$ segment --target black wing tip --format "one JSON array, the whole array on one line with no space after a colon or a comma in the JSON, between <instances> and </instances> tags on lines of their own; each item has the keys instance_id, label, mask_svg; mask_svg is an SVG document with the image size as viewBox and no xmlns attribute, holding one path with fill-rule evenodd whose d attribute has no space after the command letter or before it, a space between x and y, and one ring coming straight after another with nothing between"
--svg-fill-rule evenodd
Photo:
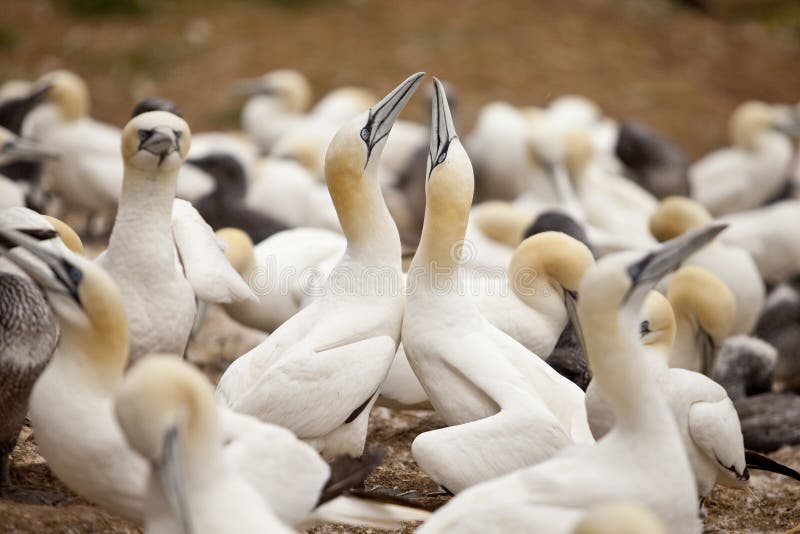
<instances>
[{"instance_id":1,"label":"black wing tip","mask_svg":"<svg viewBox=\"0 0 800 534\"><path fill-rule=\"evenodd\" d=\"M378 450L366 451L360 458L355 458L348 455L340 455L329 462L331 473L329 478L322 490L318 500L317 507L363 484L367 478L383 461L384 453Z\"/></svg>"}]
</instances>

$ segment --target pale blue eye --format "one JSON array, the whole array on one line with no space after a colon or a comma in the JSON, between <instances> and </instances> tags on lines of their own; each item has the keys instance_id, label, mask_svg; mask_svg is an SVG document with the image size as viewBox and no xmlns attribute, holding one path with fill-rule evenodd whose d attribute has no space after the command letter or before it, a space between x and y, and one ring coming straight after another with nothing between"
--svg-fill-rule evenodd
<instances>
[{"instance_id":1,"label":"pale blue eye","mask_svg":"<svg viewBox=\"0 0 800 534\"><path fill-rule=\"evenodd\" d=\"M363 128L360 133L360 137L365 141L369 141L368 140L370 136L370 132L367 128Z\"/></svg>"}]
</instances>

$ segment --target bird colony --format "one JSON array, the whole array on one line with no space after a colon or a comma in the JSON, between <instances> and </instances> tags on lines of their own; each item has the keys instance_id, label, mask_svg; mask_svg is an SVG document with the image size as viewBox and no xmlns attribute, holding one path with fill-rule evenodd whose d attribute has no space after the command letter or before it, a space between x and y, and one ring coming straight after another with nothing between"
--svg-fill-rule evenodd
<instances>
[{"instance_id":1,"label":"bird colony","mask_svg":"<svg viewBox=\"0 0 800 534\"><path fill-rule=\"evenodd\" d=\"M381 98L365 88L343 86L312 104L311 84L299 72L279 69L230 89L242 102L241 131L193 133L174 103L154 96L139 103L122 129L91 118L89 87L74 72L53 71L34 81L6 81L0 95L0 497L26 502L49 502L44 489L15 487L9 477L9 462L23 424L31 424L39 451L56 477L79 496L154 533L289 533L327 522L381 529L412 525L421 533L699 533L703 527L705 499L716 484L747 490L751 469L767 470L800 480L800 474L762 454L800 439L800 238L800 174L793 137L800 135L800 108L753 101L742 103L729 118L730 144L690 164L678 147L644 125L608 117L588 98L562 95L544 107L515 107L501 101L485 104L471 133L459 135L454 88L418 72ZM437 510L426 508L403 492L370 491L363 482L382 459L368 439L369 415L376 405L395 410L434 410L444 425L417 435L410 448L414 463L449 497ZM218 305L237 323L266 333L263 342L237 357L215 384L183 358L210 305ZM431 111L428 125L400 119L403 109L418 91Z\"/></svg>"}]
</instances>

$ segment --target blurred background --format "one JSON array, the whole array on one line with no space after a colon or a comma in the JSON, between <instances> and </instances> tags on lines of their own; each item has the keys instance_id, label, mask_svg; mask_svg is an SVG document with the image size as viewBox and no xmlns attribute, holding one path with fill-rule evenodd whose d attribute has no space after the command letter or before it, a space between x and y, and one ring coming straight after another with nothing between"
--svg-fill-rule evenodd
<instances>
[{"instance_id":1,"label":"blurred background","mask_svg":"<svg viewBox=\"0 0 800 534\"><path fill-rule=\"evenodd\" d=\"M480 106L491 100L506 100L516 105L543 104L556 95L571 93L591 96L610 116L633 118L651 125L679 143L692 159L726 142L726 121L731 110L744 99L754 98L772 102L796 103L800 82L800 3L795 0L509 0L505 1L271 0L5 0L0 11L0 80L16 77L32 79L58 66L74 70L88 81L92 96L92 116L122 127L134 103L144 96L161 95L177 101L194 131L238 127L241 102L227 92L233 81L287 66L307 74L317 97L340 85L364 85L381 95L410 73L422 69L452 83L458 92L460 130L467 132ZM422 99L411 104L407 117L425 120Z\"/></svg>"}]
</instances>

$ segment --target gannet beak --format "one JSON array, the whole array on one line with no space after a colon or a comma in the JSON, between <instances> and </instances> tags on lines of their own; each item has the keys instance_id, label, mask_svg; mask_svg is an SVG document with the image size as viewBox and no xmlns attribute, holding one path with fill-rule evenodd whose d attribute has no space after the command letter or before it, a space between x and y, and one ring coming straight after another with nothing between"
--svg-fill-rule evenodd
<instances>
[{"instance_id":1,"label":"gannet beak","mask_svg":"<svg viewBox=\"0 0 800 534\"><path fill-rule=\"evenodd\" d=\"M40 144L25 138L18 137L15 139L7 142L0 148L0 152L17 161L41 161L51 159L58 159L59 153L49 149Z\"/></svg>"},{"instance_id":2,"label":"gannet beak","mask_svg":"<svg viewBox=\"0 0 800 534\"><path fill-rule=\"evenodd\" d=\"M631 280L631 293L636 289L650 289L666 274L678 268L685 259L708 243L726 228L728 224L716 224L687 233L664 243L660 247L629 267L627 272Z\"/></svg>"},{"instance_id":3,"label":"gannet beak","mask_svg":"<svg viewBox=\"0 0 800 534\"><path fill-rule=\"evenodd\" d=\"M162 457L158 463L153 466L166 497L181 526L182 534L192 534L193 530L184 484L181 456L179 433L177 427L171 427L164 436Z\"/></svg>"},{"instance_id":4,"label":"gannet beak","mask_svg":"<svg viewBox=\"0 0 800 534\"><path fill-rule=\"evenodd\" d=\"M568 316L573 325L577 337L584 355L587 354L584 335L578 313L577 308L577 303L578 297L577 292L565 289L564 290L564 301Z\"/></svg>"},{"instance_id":5,"label":"gannet beak","mask_svg":"<svg viewBox=\"0 0 800 534\"><path fill-rule=\"evenodd\" d=\"M446 160L450 144L453 139L458 138L454 125L451 112L443 84L434 76L434 92L432 102L432 112L428 166L428 178L435 168Z\"/></svg>"},{"instance_id":6,"label":"gannet beak","mask_svg":"<svg viewBox=\"0 0 800 534\"><path fill-rule=\"evenodd\" d=\"M6 228L0 228L0 253L22 269L38 283L46 289L68 295L80 305L80 298L78 292L78 286L83 278L83 271L64 258L41 247L37 241L51 239L59 235L53 230L46 230L42 229L18 231ZM24 255L15 254L10 251L18 246L29 252L41 262L35 261Z\"/></svg>"},{"instance_id":7,"label":"gannet beak","mask_svg":"<svg viewBox=\"0 0 800 534\"><path fill-rule=\"evenodd\" d=\"M250 97L258 95L265 95L274 94L276 91L274 85L263 79L251 79L249 80L242 80L234 83L229 92L231 96L240 97Z\"/></svg>"},{"instance_id":8,"label":"gannet beak","mask_svg":"<svg viewBox=\"0 0 800 534\"><path fill-rule=\"evenodd\" d=\"M166 156L173 152L179 151L179 135L169 128L163 127L157 127L151 130L139 130L138 133L140 142L138 149L147 151L159 157L159 164L163 161Z\"/></svg>"},{"instance_id":9,"label":"gannet beak","mask_svg":"<svg viewBox=\"0 0 800 534\"><path fill-rule=\"evenodd\" d=\"M796 138L800 138L800 120L794 120L790 122L782 122L773 124L773 129L777 131L785 134L792 137Z\"/></svg>"},{"instance_id":10,"label":"gannet beak","mask_svg":"<svg viewBox=\"0 0 800 534\"><path fill-rule=\"evenodd\" d=\"M419 72L409 77L370 109L367 122L360 132L360 136L367 147L367 162L373 150L380 142L388 136L396 119L404 108L408 101L418 88L425 73Z\"/></svg>"}]
</instances>

